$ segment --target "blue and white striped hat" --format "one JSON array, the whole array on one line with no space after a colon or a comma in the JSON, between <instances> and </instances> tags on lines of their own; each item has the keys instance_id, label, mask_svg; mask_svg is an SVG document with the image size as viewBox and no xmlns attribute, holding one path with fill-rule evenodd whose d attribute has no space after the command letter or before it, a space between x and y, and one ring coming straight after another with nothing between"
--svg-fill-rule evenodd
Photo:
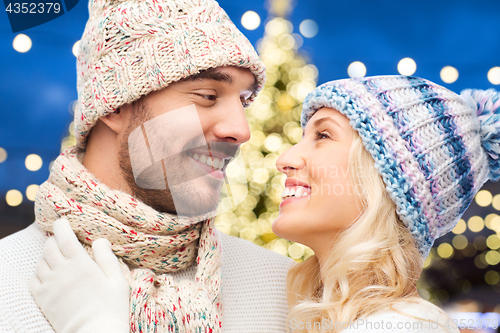
<instances>
[{"instance_id":1,"label":"blue and white striped hat","mask_svg":"<svg viewBox=\"0 0 500 333\"><path fill-rule=\"evenodd\" d=\"M493 90L466 90L460 95L425 79L405 76L380 76L333 81L319 86L305 98L301 121L303 128L316 111L323 107L336 109L350 119L350 124L359 134L367 150L374 157L376 167L382 177L389 195L396 205L398 215L416 239L422 257L427 257L435 239L451 231L472 201L474 196L488 179L498 180L500 176L500 94Z\"/></svg>"}]
</instances>

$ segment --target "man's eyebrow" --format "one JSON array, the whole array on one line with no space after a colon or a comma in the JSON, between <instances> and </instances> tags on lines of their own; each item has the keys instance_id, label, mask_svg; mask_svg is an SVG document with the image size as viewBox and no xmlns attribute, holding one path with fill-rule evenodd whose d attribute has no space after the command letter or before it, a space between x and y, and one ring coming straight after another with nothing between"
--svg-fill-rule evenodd
<instances>
[{"instance_id":1,"label":"man's eyebrow","mask_svg":"<svg viewBox=\"0 0 500 333\"><path fill-rule=\"evenodd\" d=\"M229 84L231 84L234 82L234 78L229 74L217 71L216 69L207 69L209 70L204 70L194 75L189 76L181 81L192 81L208 79ZM258 90L259 84L254 76L254 81L251 86L246 89L254 93Z\"/></svg>"},{"instance_id":2,"label":"man's eyebrow","mask_svg":"<svg viewBox=\"0 0 500 333\"><path fill-rule=\"evenodd\" d=\"M214 80L220 82L231 84L233 83L233 79L232 76L226 73L223 73L216 70L204 70L194 75L189 76L183 80L186 81L193 81L207 79Z\"/></svg>"}]
</instances>

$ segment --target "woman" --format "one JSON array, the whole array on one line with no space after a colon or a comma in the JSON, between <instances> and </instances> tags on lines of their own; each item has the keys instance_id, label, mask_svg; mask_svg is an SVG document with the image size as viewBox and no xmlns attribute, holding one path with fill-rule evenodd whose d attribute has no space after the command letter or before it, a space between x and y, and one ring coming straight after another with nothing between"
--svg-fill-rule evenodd
<instances>
[{"instance_id":1,"label":"woman","mask_svg":"<svg viewBox=\"0 0 500 333\"><path fill-rule=\"evenodd\" d=\"M294 332L458 332L457 327L443 311L418 296L416 285L424 262L435 240L452 229L479 189L488 179L497 180L500 175L498 159L500 152L499 128L500 98L495 91L466 91L460 96L427 80L400 76L378 77L333 81L317 88L306 97L301 120L304 132L302 141L283 154L277 161L277 168L287 175L279 216L273 224L273 230L278 236L310 246L316 254L290 270L288 278L290 313L288 330ZM99 243L95 252L100 255L101 267L112 266L112 256L101 257L109 247ZM117 262L112 275L117 276ZM35 299L44 298L41 292Z\"/></svg>"},{"instance_id":2,"label":"woman","mask_svg":"<svg viewBox=\"0 0 500 333\"><path fill-rule=\"evenodd\" d=\"M498 178L498 117L500 102L498 93L491 91L466 91L460 96L429 81L412 77L386 76L379 77L333 81L317 88L306 98L302 115L303 140L278 158L277 168L288 176L279 216L272 226L278 236L309 246L316 255L291 269L288 276L291 331L318 332L323 331L362 332L377 328L382 332L458 332L453 322L442 310L418 297L416 284L434 240L452 229L485 181ZM362 318L356 326L348 324Z\"/></svg>"}]
</instances>

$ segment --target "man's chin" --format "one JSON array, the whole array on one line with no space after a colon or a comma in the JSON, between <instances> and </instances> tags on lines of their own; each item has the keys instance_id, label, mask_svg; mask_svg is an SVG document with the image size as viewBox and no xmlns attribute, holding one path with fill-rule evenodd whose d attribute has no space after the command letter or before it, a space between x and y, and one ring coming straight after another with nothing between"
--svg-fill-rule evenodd
<instances>
[{"instance_id":1,"label":"man's chin","mask_svg":"<svg viewBox=\"0 0 500 333\"><path fill-rule=\"evenodd\" d=\"M217 186L210 186L206 184L199 184L196 186L188 186L188 189L184 184L171 187L170 190L177 215L184 216L197 216L206 214L216 212L220 197L220 184ZM177 187L185 187L181 190ZM202 179L197 179L196 184L197 182Z\"/></svg>"}]
</instances>

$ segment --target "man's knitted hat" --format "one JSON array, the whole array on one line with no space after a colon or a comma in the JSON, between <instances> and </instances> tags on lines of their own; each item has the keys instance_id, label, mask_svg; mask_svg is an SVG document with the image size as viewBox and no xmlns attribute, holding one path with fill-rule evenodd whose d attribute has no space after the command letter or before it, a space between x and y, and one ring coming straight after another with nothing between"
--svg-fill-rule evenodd
<instances>
[{"instance_id":1,"label":"man's knitted hat","mask_svg":"<svg viewBox=\"0 0 500 333\"><path fill-rule=\"evenodd\" d=\"M265 83L265 67L247 38L239 31L216 1L210 0L89 0L89 18L82 37L77 62L77 79L78 101L75 113L75 133L78 147L85 147L88 133L99 118L113 112L122 105L138 99L142 96L206 69L224 66L235 66L249 69L254 74L259 87L250 99L252 100Z\"/></svg>"},{"instance_id":2,"label":"man's knitted hat","mask_svg":"<svg viewBox=\"0 0 500 333\"><path fill-rule=\"evenodd\" d=\"M398 76L381 76L367 78L338 80L321 85L306 97L302 114L301 123L303 128L316 111L323 107L334 108L350 119L351 126L358 132L367 151L371 153L377 169L382 177L391 198L395 203L398 215L414 237L423 257L427 257L435 239L452 230L483 184L489 179L497 181L500 177L500 94L493 90L464 90L460 96L430 81L414 77Z\"/></svg>"}]
</instances>

